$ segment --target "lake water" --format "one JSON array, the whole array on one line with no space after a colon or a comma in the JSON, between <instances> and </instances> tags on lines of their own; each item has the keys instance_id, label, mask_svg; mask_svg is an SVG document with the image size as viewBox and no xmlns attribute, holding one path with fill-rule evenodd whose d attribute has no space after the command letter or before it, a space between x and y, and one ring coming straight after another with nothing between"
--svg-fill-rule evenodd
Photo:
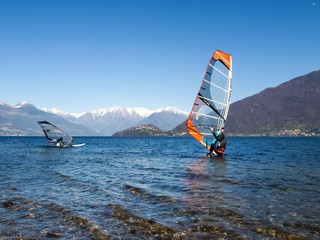
<instances>
[{"instance_id":1,"label":"lake water","mask_svg":"<svg viewBox=\"0 0 320 240\"><path fill-rule=\"evenodd\" d=\"M184 239L320 239L320 138L271 138L229 137L227 149L223 158L205 158L206 149L192 138L146 138L74 137L76 143L86 142L86 146L75 148L63 148L47 147L44 137L0 137L0 239Z\"/></svg>"}]
</instances>

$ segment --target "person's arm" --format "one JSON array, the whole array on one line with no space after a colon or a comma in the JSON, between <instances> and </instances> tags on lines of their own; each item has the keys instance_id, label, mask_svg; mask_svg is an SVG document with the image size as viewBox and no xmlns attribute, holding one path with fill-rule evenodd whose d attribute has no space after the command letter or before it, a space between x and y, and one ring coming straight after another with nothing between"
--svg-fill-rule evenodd
<instances>
[{"instance_id":1,"label":"person's arm","mask_svg":"<svg viewBox=\"0 0 320 240\"><path fill-rule=\"evenodd\" d=\"M211 128L212 133L214 136L216 140L217 138L218 142L219 140L216 134L215 133L213 128Z\"/></svg>"}]
</instances>

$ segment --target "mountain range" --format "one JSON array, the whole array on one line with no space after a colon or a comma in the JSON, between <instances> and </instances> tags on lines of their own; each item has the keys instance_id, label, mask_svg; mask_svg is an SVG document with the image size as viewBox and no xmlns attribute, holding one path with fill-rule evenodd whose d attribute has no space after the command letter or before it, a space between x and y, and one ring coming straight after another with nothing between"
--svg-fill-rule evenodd
<instances>
[{"instance_id":1,"label":"mountain range","mask_svg":"<svg viewBox=\"0 0 320 240\"><path fill-rule=\"evenodd\" d=\"M37 121L46 120L61 128L66 130L74 135L93 135L94 131L82 125L72 123L57 115L37 109L36 107L28 103L24 102L18 104L13 106L8 105L0 101L0 136L34 136L43 134L41 128L38 126Z\"/></svg>"},{"instance_id":2,"label":"mountain range","mask_svg":"<svg viewBox=\"0 0 320 240\"><path fill-rule=\"evenodd\" d=\"M63 129L72 136L110 136L114 134L118 136L132 135L133 130L135 134L142 135L134 128L136 127L148 135L153 133L160 136L188 136L185 125L188 114L173 107L164 108L153 111L143 108L114 107L101 109L80 114L66 113L54 108L41 110L30 104L25 102L12 106L0 102L0 136L33 136L42 135L41 128L37 125L37 121L46 120ZM227 135L270 135L274 136L285 135L320 135L320 70L293 79L273 88L268 88L259 93L236 102L230 105L229 115L225 127ZM141 125L146 127L139 127Z\"/></svg>"},{"instance_id":3,"label":"mountain range","mask_svg":"<svg viewBox=\"0 0 320 240\"><path fill-rule=\"evenodd\" d=\"M122 106L119 107L106 108L75 115L77 114L68 114L63 112L56 109L42 109L45 111L53 113L60 116L73 123L85 125L96 132L96 134L106 136L110 136L116 132L125 129L136 126L150 124L167 131L172 129L186 119L189 113L181 111L176 108L172 107L163 108L153 111L149 110L145 108L129 108Z\"/></svg>"},{"instance_id":4,"label":"mountain range","mask_svg":"<svg viewBox=\"0 0 320 240\"><path fill-rule=\"evenodd\" d=\"M295 136L320 136L320 71L315 71L308 74L298 77L272 88L268 88L259 93L236 102L230 105L229 114L225 126L226 134L230 136ZM163 132L149 126L138 127L127 129L123 131L115 133L114 136L148 136L153 134L157 136L173 136L172 132L174 131L174 136L187 136L186 121L171 131Z\"/></svg>"},{"instance_id":5,"label":"mountain range","mask_svg":"<svg viewBox=\"0 0 320 240\"><path fill-rule=\"evenodd\" d=\"M230 105L229 115L225 126L226 132L230 135L270 135L274 136L285 135L320 135L320 70L318 70L283 83L276 87L266 89L259 93L234 103Z\"/></svg>"},{"instance_id":6,"label":"mountain range","mask_svg":"<svg viewBox=\"0 0 320 240\"><path fill-rule=\"evenodd\" d=\"M173 107L164 108L153 111L143 108L133 108L119 107L105 108L80 114L68 113L59 110L55 108L51 109L43 109L41 110L30 104L25 102L12 106L10 106L0 101L0 136L20 135L21 136L31 136L42 135L41 130L37 124L37 121L46 120L63 129L72 136L110 136L116 132L134 126L145 124L151 124L164 130L170 130L179 124L187 118L187 113L179 110Z\"/></svg>"}]
</instances>

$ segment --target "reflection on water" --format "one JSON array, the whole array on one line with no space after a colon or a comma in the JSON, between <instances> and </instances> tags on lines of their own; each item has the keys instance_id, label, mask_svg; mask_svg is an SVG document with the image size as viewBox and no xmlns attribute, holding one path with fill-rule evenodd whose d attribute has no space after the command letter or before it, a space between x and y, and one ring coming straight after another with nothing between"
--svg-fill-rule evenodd
<instances>
[{"instance_id":1,"label":"reflection on water","mask_svg":"<svg viewBox=\"0 0 320 240\"><path fill-rule=\"evenodd\" d=\"M320 239L320 181L319 138L228 138L228 150L223 158L205 158L205 150L191 138L79 138L75 141L86 142L85 146L78 148L61 149L45 147L44 138L14 138L2 137L0 141L0 197L0 239L49 239L53 238L68 239ZM307 145L303 155L297 153L296 148L303 142Z\"/></svg>"}]
</instances>

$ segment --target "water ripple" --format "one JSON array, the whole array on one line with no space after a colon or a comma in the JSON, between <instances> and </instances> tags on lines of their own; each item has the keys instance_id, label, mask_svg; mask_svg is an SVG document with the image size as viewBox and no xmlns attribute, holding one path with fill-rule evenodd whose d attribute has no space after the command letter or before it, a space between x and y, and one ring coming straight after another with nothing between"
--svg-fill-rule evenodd
<instances>
[{"instance_id":1,"label":"water ripple","mask_svg":"<svg viewBox=\"0 0 320 240\"><path fill-rule=\"evenodd\" d=\"M228 138L228 147L224 158L205 158L205 150L192 138L75 138L75 142L85 142L86 146L79 148L60 149L45 147L45 139L37 137L22 137L18 138L0 137L0 239L47 239L51 238L72 239L320 239L320 181L319 138ZM295 149L304 143L304 155Z\"/></svg>"}]
</instances>

